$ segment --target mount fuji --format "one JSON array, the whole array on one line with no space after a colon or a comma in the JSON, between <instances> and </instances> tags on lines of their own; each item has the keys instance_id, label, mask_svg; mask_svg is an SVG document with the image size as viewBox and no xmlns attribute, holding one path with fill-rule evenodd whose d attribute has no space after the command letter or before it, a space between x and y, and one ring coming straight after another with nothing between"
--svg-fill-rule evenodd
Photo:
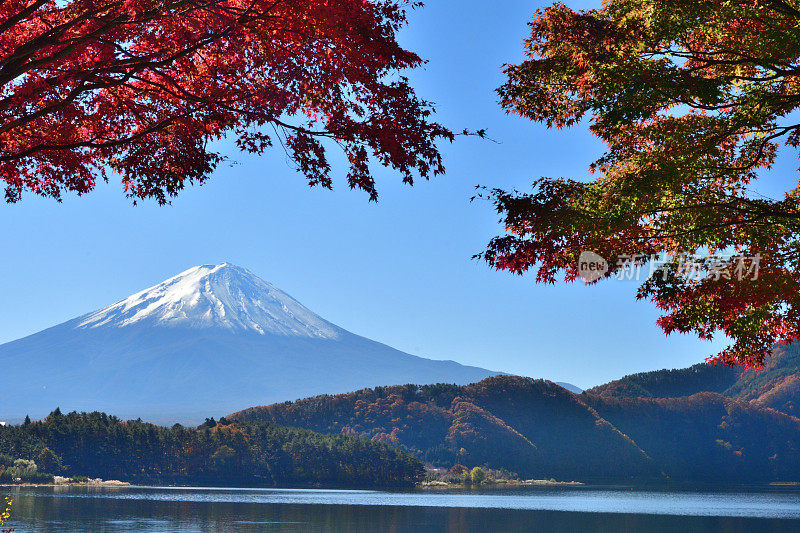
<instances>
[{"instance_id":1,"label":"mount fuji","mask_svg":"<svg viewBox=\"0 0 800 533\"><path fill-rule=\"evenodd\" d=\"M414 356L349 332L321 318L287 294L243 268L225 263L197 266L112 305L29 336L0 346L0 365L9 372L1 388L0 420L14 420L25 416L42 417L58 406L63 410L101 410L125 418L139 417L158 422L193 422L249 407L326 393L341 393L378 385L443 382L464 384L497 374L484 369Z\"/></svg>"}]
</instances>

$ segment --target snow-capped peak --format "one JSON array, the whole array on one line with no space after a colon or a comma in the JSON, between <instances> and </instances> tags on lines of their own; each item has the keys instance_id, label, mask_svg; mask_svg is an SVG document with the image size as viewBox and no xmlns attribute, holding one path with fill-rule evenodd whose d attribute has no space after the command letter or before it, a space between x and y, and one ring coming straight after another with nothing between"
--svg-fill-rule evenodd
<instances>
[{"instance_id":1,"label":"snow-capped peak","mask_svg":"<svg viewBox=\"0 0 800 533\"><path fill-rule=\"evenodd\" d=\"M338 338L343 330L319 317L290 296L241 267L227 263L196 266L112 305L89 314L79 319L78 328L125 327L134 324L199 328L221 328L237 331L333 339Z\"/></svg>"}]
</instances>

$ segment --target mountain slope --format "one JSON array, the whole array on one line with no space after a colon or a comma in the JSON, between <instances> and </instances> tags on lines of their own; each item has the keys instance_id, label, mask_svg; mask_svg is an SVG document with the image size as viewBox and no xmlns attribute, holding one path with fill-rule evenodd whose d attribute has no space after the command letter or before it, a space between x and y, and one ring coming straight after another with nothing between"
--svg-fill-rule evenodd
<instances>
[{"instance_id":1,"label":"mountain slope","mask_svg":"<svg viewBox=\"0 0 800 533\"><path fill-rule=\"evenodd\" d=\"M713 366L705 363L699 363L688 368L680 369L662 370L633 374L587 390L588 394L612 397L634 397L657 398L688 396L702 392L714 392L722 394L737 382L742 373L741 369L717 365Z\"/></svg>"},{"instance_id":2,"label":"mountain slope","mask_svg":"<svg viewBox=\"0 0 800 533\"><path fill-rule=\"evenodd\" d=\"M555 478L563 480L627 482L631 481L734 482L800 481L800 420L782 413L711 393L672 399L641 399L575 395L550 382L510 376L495 376L467 386L442 385L382 387L333 396L321 396L293 402L246 409L226 417L237 422L267 422L328 433L343 433L393 443L438 466L449 467L456 463L509 469L524 477Z\"/></svg>"},{"instance_id":3,"label":"mountain slope","mask_svg":"<svg viewBox=\"0 0 800 533\"><path fill-rule=\"evenodd\" d=\"M712 366L701 363L685 369L655 371L630 375L585 391L590 394L608 397L633 397L656 398L684 397L703 392L716 392L726 397L750 401L759 406L772 408L796 416L800 415L800 343L787 346L778 346L767 360L762 370L745 370L737 368L721 366Z\"/></svg>"},{"instance_id":4,"label":"mountain slope","mask_svg":"<svg viewBox=\"0 0 800 533\"><path fill-rule=\"evenodd\" d=\"M0 365L10 370L10 382L4 388L0 419L43 416L59 405L64 410L102 410L124 417L143 417L151 420L191 422L258 403L289 400L315 394L341 392L371 385L416 382L473 383L494 373L487 370L417 357L349 332L319 317L288 295L242 268L225 263L195 267L112 305L35 334L0 346Z\"/></svg>"},{"instance_id":5,"label":"mountain slope","mask_svg":"<svg viewBox=\"0 0 800 533\"><path fill-rule=\"evenodd\" d=\"M303 428L325 433L344 433L391 442L415 453L424 459L441 466L452 466L455 462L471 466L484 465L512 470L526 477L590 480L595 479L630 480L640 478L659 478L659 472L645 452L580 401L579 397L550 382L510 376L496 376L468 386L438 385L382 387L333 396L325 396L249 409L227 416L231 420L249 422L258 421Z\"/></svg>"},{"instance_id":6,"label":"mountain slope","mask_svg":"<svg viewBox=\"0 0 800 533\"><path fill-rule=\"evenodd\" d=\"M582 399L608 421L631 438L654 458L669 478L677 481L738 482L800 481L800 420L776 411L756 406L746 401L727 398L715 393L705 392L682 398L613 398L583 395Z\"/></svg>"}]
</instances>

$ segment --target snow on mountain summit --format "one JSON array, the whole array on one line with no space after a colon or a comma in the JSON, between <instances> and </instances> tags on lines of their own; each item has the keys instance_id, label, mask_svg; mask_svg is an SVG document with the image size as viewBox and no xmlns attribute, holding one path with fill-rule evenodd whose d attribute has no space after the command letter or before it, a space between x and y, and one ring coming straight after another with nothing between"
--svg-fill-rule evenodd
<instances>
[{"instance_id":1,"label":"snow on mountain summit","mask_svg":"<svg viewBox=\"0 0 800 533\"><path fill-rule=\"evenodd\" d=\"M321 318L287 294L241 267L227 263L195 266L159 284L139 292L119 302L79 318L78 328L124 327L136 324L154 326L201 328L220 328L234 331L327 339L337 339L343 330Z\"/></svg>"},{"instance_id":2,"label":"snow on mountain summit","mask_svg":"<svg viewBox=\"0 0 800 533\"><path fill-rule=\"evenodd\" d=\"M345 330L321 318L288 295L244 268L225 263L197 266L105 308L66 321L33 334L0 345L0 367L14 369L14 379L3 381L0 420L22 418L27 414L42 419L57 405L63 410L104 411L123 417L195 425L210 415L221 415L254 405L262 405L316 395L342 393L373 386L412 383L473 383L496 373L489 370L415 356Z\"/></svg>"}]
</instances>

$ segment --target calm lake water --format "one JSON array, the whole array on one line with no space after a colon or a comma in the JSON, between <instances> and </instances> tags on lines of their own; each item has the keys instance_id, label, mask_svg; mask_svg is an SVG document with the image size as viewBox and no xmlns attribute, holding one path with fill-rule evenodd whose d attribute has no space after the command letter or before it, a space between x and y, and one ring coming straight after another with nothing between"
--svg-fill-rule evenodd
<instances>
[{"instance_id":1,"label":"calm lake water","mask_svg":"<svg viewBox=\"0 0 800 533\"><path fill-rule=\"evenodd\" d=\"M514 531L603 531L682 531L765 532L800 531L800 492L793 490L729 492L649 491L588 487L528 487L512 490L456 493L313 490L217 489L146 487L105 488L65 487L0 489L0 493L15 498L11 525L16 533L86 531L111 532L244 532L267 531L290 532L395 532L446 531L451 532Z\"/></svg>"}]
</instances>

